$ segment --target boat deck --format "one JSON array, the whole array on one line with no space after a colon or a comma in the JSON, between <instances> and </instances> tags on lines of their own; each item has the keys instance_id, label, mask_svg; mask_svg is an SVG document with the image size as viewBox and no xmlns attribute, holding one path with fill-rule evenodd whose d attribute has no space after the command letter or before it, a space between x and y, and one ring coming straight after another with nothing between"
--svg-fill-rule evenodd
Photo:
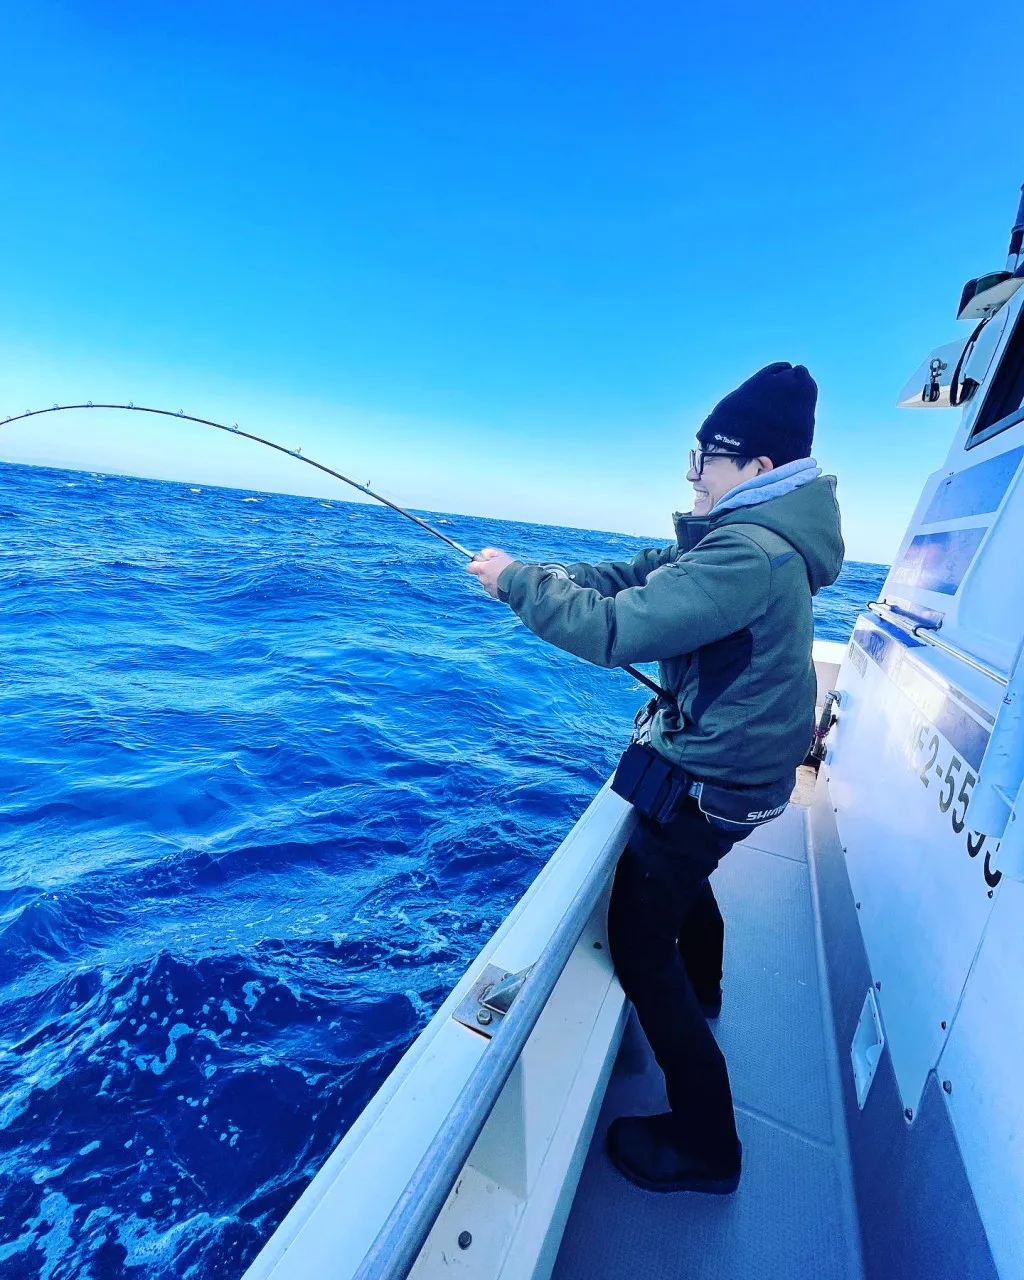
<instances>
[{"instance_id":1,"label":"boat deck","mask_svg":"<svg viewBox=\"0 0 1024 1280\"><path fill-rule=\"evenodd\" d=\"M667 1110L662 1077L633 1018L627 1030L586 1160L553 1274L555 1280L610 1280L700 1277L704 1280L785 1280L813 1276L817 1280L860 1280L859 1244L819 927L809 866L806 808L793 803L783 816L734 847L712 878L727 926L723 1012L713 1028L729 1065L745 1164L740 1188L733 1197L650 1193L633 1186L614 1169L603 1149L608 1124L617 1116Z\"/></svg>"}]
</instances>

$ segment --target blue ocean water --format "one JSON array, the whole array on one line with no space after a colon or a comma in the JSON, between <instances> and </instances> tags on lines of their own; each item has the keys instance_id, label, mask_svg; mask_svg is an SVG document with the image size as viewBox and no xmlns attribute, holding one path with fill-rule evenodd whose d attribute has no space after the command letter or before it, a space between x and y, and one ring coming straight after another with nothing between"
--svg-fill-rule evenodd
<instances>
[{"instance_id":1,"label":"blue ocean water","mask_svg":"<svg viewBox=\"0 0 1024 1280\"><path fill-rule=\"evenodd\" d=\"M595 669L540 643L465 573L462 558L391 512L374 506L0 465L0 1150L0 1275L6 1278L237 1277L611 771L644 693L626 674ZM499 545L526 558L624 559L646 543L624 536L442 515L441 528L469 546ZM819 635L845 640L857 610L880 589L884 568L853 562L815 604Z\"/></svg>"}]
</instances>

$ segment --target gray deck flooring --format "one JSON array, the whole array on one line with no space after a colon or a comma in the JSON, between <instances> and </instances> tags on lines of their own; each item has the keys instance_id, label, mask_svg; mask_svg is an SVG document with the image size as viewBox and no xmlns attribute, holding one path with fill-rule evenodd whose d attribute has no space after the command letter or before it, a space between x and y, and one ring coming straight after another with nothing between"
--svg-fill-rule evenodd
<instances>
[{"instance_id":1,"label":"gray deck flooring","mask_svg":"<svg viewBox=\"0 0 1024 1280\"><path fill-rule=\"evenodd\" d=\"M825 987L820 961L806 841L806 811L793 804L782 817L732 849L712 878L726 923L724 1004L715 1032L729 1065L745 1164L740 1188L733 1197L649 1193L633 1186L614 1169L604 1151L605 1132L614 1116L666 1110L663 1079L634 1020L630 1024L610 1083L554 1269L554 1280L687 1280L690 1276L721 1280L860 1280L856 1226Z\"/></svg>"}]
</instances>

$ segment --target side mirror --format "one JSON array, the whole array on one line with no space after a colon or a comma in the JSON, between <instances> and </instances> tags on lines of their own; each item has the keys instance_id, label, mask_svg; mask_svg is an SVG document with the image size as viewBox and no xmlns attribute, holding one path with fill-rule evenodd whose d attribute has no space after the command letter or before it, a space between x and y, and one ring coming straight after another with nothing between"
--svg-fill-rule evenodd
<instances>
[{"instance_id":1,"label":"side mirror","mask_svg":"<svg viewBox=\"0 0 1024 1280\"><path fill-rule=\"evenodd\" d=\"M1024 283L1024 264L1013 272L999 271L968 281L963 288L957 314L957 320L981 320L994 315Z\"/></svg>"},{"instance_id":2,"label":"side mirror","mask_svg":"<svg viewBox=\"0 0 1024 1280\"><path fill-rule=\"evenodd\" d=\"M1020 201L1014 224L1011 230L1005 269L968 281L963 289L956 319L981 320L989 318L1001 308L1024 282L1024 186L1022 186Z\"/></svg>"}]
</instances>

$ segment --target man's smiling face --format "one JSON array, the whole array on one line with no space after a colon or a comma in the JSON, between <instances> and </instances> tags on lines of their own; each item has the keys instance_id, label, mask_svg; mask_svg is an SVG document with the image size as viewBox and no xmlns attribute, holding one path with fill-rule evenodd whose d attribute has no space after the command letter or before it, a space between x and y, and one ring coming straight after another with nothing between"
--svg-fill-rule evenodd
<instances>
[{"instance_id":1,"label":"man's smiling face","mask_svg":"<svg viewBox=\"0 0 1024 1280\"><path fill-rule=\"evenodd\" d=\"M720 499L734 488L757 475L774 468L772 462L766 457L747 459L711 451L705 452L698 446L686 476L694 490L693 515L707 515Z\"/></svg>"}]
</instances>

